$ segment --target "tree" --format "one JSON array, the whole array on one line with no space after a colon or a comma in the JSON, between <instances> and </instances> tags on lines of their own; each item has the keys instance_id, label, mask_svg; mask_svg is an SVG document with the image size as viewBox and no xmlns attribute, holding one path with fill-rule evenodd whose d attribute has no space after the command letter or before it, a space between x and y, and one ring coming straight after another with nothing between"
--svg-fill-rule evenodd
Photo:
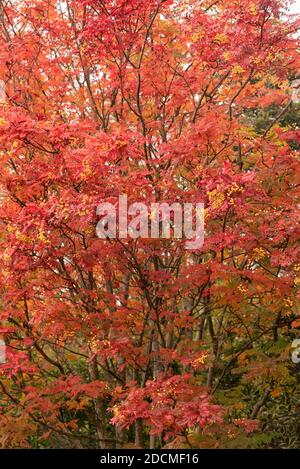
<instances>
[{"instance_id":1,"label":"tree","mask_svg":"<svg viewBox=\"0 0 300 469\"><path fill-rule=\"evenodd\" d=\"M0 79L5 83L6 97L0 108L1 200L1 323L7 346L7 362L0 365L1 443L5 447L205 447L270 444L273 435L262 436L259 418L270 406L272 413L289 386L297 386L294 367L287 356L295 325L299 283L299 228L296 223L299 200L299 159L297 153L300 132L284 116L296 108L291 99L299 65L296 33L300 20L286 15L289 2L276 0L202 0L197 2L169 0L31 0L2 0L0 9L1 31ZM185 239L99 239L96 235L96 207L103 201L116 203L120 194L127 194L129 202L205 202L206 242L201 249L185 250Z\"/></svg>"}]
</instances>

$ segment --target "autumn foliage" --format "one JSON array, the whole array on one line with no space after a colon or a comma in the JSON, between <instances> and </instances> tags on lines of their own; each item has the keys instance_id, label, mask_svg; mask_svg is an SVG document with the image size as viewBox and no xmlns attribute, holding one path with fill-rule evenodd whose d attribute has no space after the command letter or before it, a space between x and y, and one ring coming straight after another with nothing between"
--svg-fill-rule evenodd
<instances>
[{"instance_id":1,"label":"autumn foliage","mask_svg":"<svg viewBox=\"0 0 300 469\"><path fill-rule=\"evenodd\" d=\"M6 343L6 362L0 365L0 443L1 447L122 448L277 446L276 428L294 404L289 395L299 396L300 371L290 360L290 346L300 324L297 302L299 298L299 137L295 113L299 106L293 99L299 66L298 35L299 18L287 15L289 2L277 0L0 0L0 76L6 91L0 105L0 226L0 309L1 331ZM205 242L202 249L187 251L183 239L100 240L96 235L96 208L101 201L116 203L120 194L126 194L131 202L205 202Z\"/></svg>"}]
</instances>

